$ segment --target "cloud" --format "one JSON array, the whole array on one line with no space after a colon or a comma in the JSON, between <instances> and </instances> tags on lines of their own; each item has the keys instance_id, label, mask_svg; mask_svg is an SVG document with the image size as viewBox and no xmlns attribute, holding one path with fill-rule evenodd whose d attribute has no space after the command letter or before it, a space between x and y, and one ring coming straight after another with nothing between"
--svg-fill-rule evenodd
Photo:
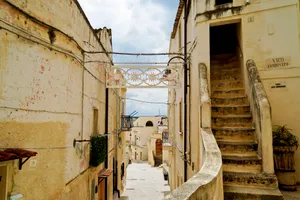
<instances>
[{"instance_id":1,"label":"cloud","mask_svg":"<svg viewBox=\"0 0 300 200\"><path fill-rule=\"evenodd\" d=\"M147 89L143 89L139 88L141 89L128 89L127 92L127 98L134 99L136 99L149 102L163 102L167 103L167 99L168 93L167 89L153 89L155 88ZM133 111L137 111L139 113L136 115L140 116L159 115L159 114L163 115L167 115L167 105L163 104L158 104L142 103L135 101L129 100L129 99L125 102L127 102L127 108L126 113L129 114L133 112Z\"/></svg>"},{"instance_id":2,"label":"cloud","mask_svg":"<svg viewBox=\"0 0 300 200\"><path fill-rule=\"evenodd\" d=\"M170 35L172 24L169 23L172 18L173 21L174 11L171 13L167 6L159 3L148 0L79 0L79 1L94 28L105 27L112 28L114 48L118 48L125 44L136 48L131 51L148 51L159 52L168 50Z\"/></svg>"},{"instance_id":3,"label":"cloud","mask_svg":"<svg viewBox=\"0 0 300 200\"><path fill-rule=\"evenodd\" d=\"M112 29L113 43L113 47L114 51L127 52L168 52L170 37L178 3L178 0L79 0L79 2L86 14L93 27L96 28L107 27ZM157 89L138 89L134 90L130 89L127 94L128 97L134 97L134 98L148 101L152 99L156 101L160 101L167 102L167 89L163 90ZM157 105L145 104L129 101L127 101L127 111L130 112L136 110L144 115L157 115L159 109L162 114L166 114L166 105ZM167 61L167 56L152 57L120 56L115 55L113 58L115 62L142 62L140 61L148 62Z\"/></svg>"}]
</instances>

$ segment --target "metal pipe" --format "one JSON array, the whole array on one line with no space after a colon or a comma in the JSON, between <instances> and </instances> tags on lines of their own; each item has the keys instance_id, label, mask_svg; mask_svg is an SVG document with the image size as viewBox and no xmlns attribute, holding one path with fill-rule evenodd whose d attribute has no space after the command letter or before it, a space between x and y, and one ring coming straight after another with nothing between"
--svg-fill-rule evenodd
<instances>
[{"instance_id":1,"label":"metal pipe","mask_svg":"<svg viewBox=\"0 0 300 200\"><path fill-rule=\"evenodd\" d=\"M187 0L184 0L184 61L185 59L184 64L184 182L188 181L187 180L187 158L186 154L187 146L186 144L187 140L187 111L188 107L187 100L187 96L188 92L187 91L188 84L187 77L188 79L187 72L188 74L187 57L187 22L188 14L187 16L188 9L188 5Z\"/></svg>"},{"instance_id":2,"label":"metal pipe","mask_svg":"<svg viewBox=\"0 0 300 200\"><path fill-rule=\"evenodd\" d=\"M105 109L105 134L108 134L108 129L109 123L108 119L109 103L109 90L110 89L106 88L106 92ZM106 200L108 196L107 192L108 188L107 186L109 185L107 184L108 182L106 177L105 182L105 187L106 185L105 192L105 196ZM107 155L105 159L105 167L107 170L108 166L108 160L109 156L108 154L110 153L107 153ZM108 152L108 140L107 138L106 149L107 147L106 151Z\"/></svg>"}]
</instances>

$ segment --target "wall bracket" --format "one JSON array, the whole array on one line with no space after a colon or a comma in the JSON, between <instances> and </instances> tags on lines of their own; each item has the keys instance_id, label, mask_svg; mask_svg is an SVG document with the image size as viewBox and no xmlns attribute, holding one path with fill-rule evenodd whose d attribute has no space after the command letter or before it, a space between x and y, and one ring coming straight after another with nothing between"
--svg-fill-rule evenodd
<instances>
[{"instance_id":1,"label":"wall bracket","mask_svg":"<svg viewBox=\"0 0 300 200\"><path fill-rule=\"evenodd\" d=\"M22 166L28 161L31 156L30 157L26 157L26 158L23 162L23 158L19 158L19 170L22 170Z\"/></svg>"}]
</instances>

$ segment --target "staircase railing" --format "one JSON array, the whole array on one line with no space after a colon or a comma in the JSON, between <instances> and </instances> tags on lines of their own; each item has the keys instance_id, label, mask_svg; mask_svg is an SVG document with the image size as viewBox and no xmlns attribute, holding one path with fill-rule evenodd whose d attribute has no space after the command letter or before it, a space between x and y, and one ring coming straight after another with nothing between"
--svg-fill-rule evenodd
<instances>
[{"instance_id":1,"label":"staircase railing","mask_svg":"<svg viewBox=\"0 0 300 200\"><path fill-rule=\"evenodd\" d=\"M256 131L256 135L259 145L259 154L262 158L262 171L265 173L273 174L274 172L273 154L272 137L271 109L264 87L259 75L259 73L257 69L256 64L253 60L246 61L248 85L247 86L249 99L254 120Z\"/></svg>"},{"instance_id":2,"label":"staircase railing","mask_svg":"<svg viewBox=\"0 0 300 200\"><path fill-rule=\"evenodd\" d=\"M207 69L205 64L201 63L199 66L200 77L200 114L201 119L200 126L201 126L200 133L200 157L202 162L200 171L192 177L186 182L174 190L165 197L164 200L171 200L175 199L177 200L200 199L223 200L223 190L222 167L222 158L221 153L213 134L211 128L210 120L211 116L210 105L210 99L208 90Z\"/></svg>"},{"instance_id":3,"label":"staircase railing","mask_svg":"<svg viewBox=\"0 0 300 200\"><path fill-rule=\"evenodd\" d=\"M211 102L209 94L208 83L207 67L206 66L204 63L200 63L199 66L199 71L200 89L200 109L201 127L205 128L210 127L211 127Z\"/></svg>"}]
</instances>

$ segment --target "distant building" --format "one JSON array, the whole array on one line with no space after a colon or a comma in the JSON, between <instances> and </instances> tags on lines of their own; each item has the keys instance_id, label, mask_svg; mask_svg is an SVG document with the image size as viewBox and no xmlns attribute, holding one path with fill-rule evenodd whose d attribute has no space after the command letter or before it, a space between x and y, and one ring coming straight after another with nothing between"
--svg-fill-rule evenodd
<instances>
[{"instance_id":1,"label":"distant building","mask_svg":"<svg viewBox=\"0 0 300 200\"><path fill-rule=\"evenodd\" d=\"M129 136L130 140L130 152L131 158L132 160L141 161L147 161L148 159L148 149L147 145L153 136L154 134L158 133L158 129L164 125L162 124L167 122L161 120L165 117L157 116L150 117L146 116L142 116L137 119L133 122L133 127ZM158 138L157 143L161 143L161 151L157 153L162 155L162 135L160 134Z\"/></svg>"}]
</instances>

